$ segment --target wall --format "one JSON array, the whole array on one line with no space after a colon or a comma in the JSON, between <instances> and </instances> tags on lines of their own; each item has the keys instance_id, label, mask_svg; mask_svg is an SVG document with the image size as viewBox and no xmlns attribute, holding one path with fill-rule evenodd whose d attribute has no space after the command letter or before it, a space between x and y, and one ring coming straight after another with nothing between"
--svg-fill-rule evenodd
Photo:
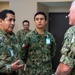
<instances>
[{"instance_id":1,"label":"wall","mask_svg":"<svg viewBox=\"0 0 75 75\"><path fill-rule=\"evenodd\" d=\"M69 6L59 6L61 7L57 6L52 6L49 8L49 12L69 12Z\"/></svg>"},{"instance_id":2,"label":"wall","mask_svg":"<svg viewBox=\"0 0 75 75\"><path fill-rule=\"evenodd\" d=\"M9 9L9 2L0 2L0 11L4 9Z\"/></svg>"},{"instance_id":3,"label":"wall","mask_svg":"<svg viewBox=\"0 0 75 75\"><path fill-rule=\"evenodd\" d=\"M32 29L32 31L35 27L33 18L35 13L37 12L37 6L38 8L37 3L40 2L64 2L68 1L66 2L71 1L73 0L0 0L1 1L9 1L10 5L9 4L9 8L15 11L16 15L16 22L14 31L15 33L20 29L22 29L22 22L24 19L28 19L29 20L31 25L30 24L30 29ZM49 9L48 13L50 11ZM41 8L41 7L40 6L40 8ZM43 9L44 9L44 8L43 7ZM51 8L50 7L50 9L51 9Z\"/></svg>"},{"instance_id":4,"label":"wall","mask_svg":"<svg viewBox=\"0 0 75 75\"><path fill-rule=\"evenodd\" d=\"M30 21L30 29L32 29L32 31L35 27L33 18L35 13L36 13L37 9L37 5L36 2L35 2L31 0L30 1L26 0L19 0L17 3L17 0L13 1L14 0L10 1L10 8L14 10L16 14L16 22L15 26L16 24L14 31L16 32L20 29L22 29L22 21L26 19ZM14 7L13 5L14 3Z\"/></svg>"}]
</instances>

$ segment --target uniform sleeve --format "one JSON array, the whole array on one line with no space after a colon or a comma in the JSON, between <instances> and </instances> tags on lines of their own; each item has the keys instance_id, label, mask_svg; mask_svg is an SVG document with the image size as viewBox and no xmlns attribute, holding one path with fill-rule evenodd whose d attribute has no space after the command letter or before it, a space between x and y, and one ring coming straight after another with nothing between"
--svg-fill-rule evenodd
<instances>
[{"instance_id":1,"label":"uniform sleeve","mask_svg":"<svg viewBox=\"0 0 75 75\"><path fill-rule=\"evenodd\" d=\"M73 43L71 42L75 39L73 39L73 35L74 34L70 33L71 31L70 29L70 32L67 32L65 35L64 39L64 43L61 50L61 55L62 55L60 59L60 63L61 62L67 65L72 68L74 67L75 63L75 42Z\"/></svg>"},{"instance_id":2,"label":"uniform sleeve","mask_svg":"<svg viewBox=\"0 0 75 75\"><path fill-rule=\"evenodd\" d=\"M5 49L3 37L0 36L0 73L12 72L11 71L11 66L8 62L8 64L6 63L7 59L5 57L7 56L4 54L5 50L4 52Z\"/></svg>"},{"instance_id":3,"label":"uniform sleeve","mask_svg":"<svg viewBox=\"0 0 75 75\"><path fill-rule=\"evenodd\" d=\"M20 50L20 58L24 61L22 62L26 63L28 53L29 47L29 37L27 36L26 35L21 45L22 50Z\"/></svg>"},{"instance_id":4,"label":"uniform sleeve","mask_svg":"<svg viewBox=\"0 0 75 75\"><path fill-rule=\"evenodd\" d=\"M51 41L52 41L51 49L51 53L52 59L55 55L56 50L56 46L55 37L54 39L53 35L51 35L52 37Z\"/></svg>"}]
</instances>

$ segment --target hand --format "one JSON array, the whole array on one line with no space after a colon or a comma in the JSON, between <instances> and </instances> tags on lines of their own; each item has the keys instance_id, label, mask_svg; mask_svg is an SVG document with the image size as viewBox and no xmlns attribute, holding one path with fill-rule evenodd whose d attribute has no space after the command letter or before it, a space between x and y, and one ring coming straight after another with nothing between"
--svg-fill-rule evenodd
<instances>
[{"instance_id":1,"label":"hand","mask_svg":"<svg viewBox=\"0 0 75 75\"><path fill-rule=\"evenodd\" d=\"M16 70L23 69L24 67L24 65L22 63L20 66L19 62L20 64L20 60L17 60L17 61L11 64L11 68L13 71Z\"/></svg>"}]
</instances>

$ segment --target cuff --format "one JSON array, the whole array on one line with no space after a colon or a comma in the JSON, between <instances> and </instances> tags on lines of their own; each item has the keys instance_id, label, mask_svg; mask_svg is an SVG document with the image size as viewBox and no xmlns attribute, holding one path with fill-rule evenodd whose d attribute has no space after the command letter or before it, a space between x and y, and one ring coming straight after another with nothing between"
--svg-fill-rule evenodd
<instances>
[{"instance_id":1,"label":"cuff","mask_svg":"<svg viewBox=\"0 0 75 75\"><path fill-rule=\"evenodd\" d=\"M11 66L12 65L6 65L6 68L7 72L11 72L12 71Z\"/></svg>"},{"instance_id":2,"label":"cuff","mask_svg":"<svg viewBox=\"0 0 75 75\"><path fill-rule=\"evenodd\" d=\"M72 68L73 68L75 64L74 65L75 59L72 58L65 55L62 55L61 59L60 57L60 62L61 62L67 65Z\"/></svg>"}]
</instances>

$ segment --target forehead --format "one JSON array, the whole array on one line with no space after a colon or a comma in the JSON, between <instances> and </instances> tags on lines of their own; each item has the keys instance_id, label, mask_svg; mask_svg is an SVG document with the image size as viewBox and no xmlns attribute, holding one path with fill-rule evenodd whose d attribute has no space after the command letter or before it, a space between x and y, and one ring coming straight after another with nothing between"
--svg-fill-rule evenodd
<instances>
[{"instance_id":1,"label":"forehead","mask_svg":"<svg viewBox=\"0 0 75 75\"><path fill-rule=\"evenodd\" d=\"M39 14L34 17L36 18L45 18L44 15L40 14Z\"/></svg>"},{"instance_id":2,"label":"forehead","mask_svg":"<svg viewBox=\"0 0 75 75\"><path fill-rule=\"evenodd\" d=\"M73 9L74 11L75 7L75 0L71 5L70 10Z\"/></svg>"},{"instance_id":3,"label":"forehead","mask_svg":"<svg viewBox=\"0 0 75 75\"><path fill-rule=\"evenodd\" d=\"M12 13L7 13L6 16L6 18L15 18L15 15L11 14Z\"/></svg>"},{"instance_id":4,"label":"forehead","mask_svg":"<svg viewBox=\"0 0 75 75\"><path fill-rule=\"evenodd\" d=\"M24 22L24 25L27 25L28 23L29 22Z\"/></svg>"}]
</instances>

